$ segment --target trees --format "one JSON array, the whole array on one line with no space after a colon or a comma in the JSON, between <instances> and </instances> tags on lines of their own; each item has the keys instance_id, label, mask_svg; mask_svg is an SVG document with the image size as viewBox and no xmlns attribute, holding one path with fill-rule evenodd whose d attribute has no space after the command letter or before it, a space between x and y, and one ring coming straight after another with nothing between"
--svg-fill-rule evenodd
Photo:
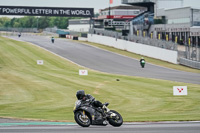
<instances>
[{"instance_id":1,"label":"trees","mask_svg":"<svg viewBox=\"0 0 200 133\"><path fill-rule=\"evenodd\" d=\"M4 27L9 24L9 23L11 19L7 17L1 17L0 20L0 27Z\"/></svg>"},{"instance_id":2,"label":"trees","mask_svg":"<svg viewBox=\"0 0 200 133\"><path fill-rule=\"evenodd\" d=\"M100 13L95 13L94 16L96 18L98 18L99 14Z\"/></svg>"},{"instance_id":3,"label":"trees","mask_svg":"<svg viewBox=\"0 0 200 133\"><path fill-rule=\"evenodd\" d=\"M33 28L44 29L48 27L48 28L55 27L55 26L61 29L67 29L68 25L68 20L71 19L76 19L78 18L70 17L50 17L44 16L40 17L30 16L27 16L19 18L15 18L1 17L0 20L0 27L4 27L19 28Z\"/></svg>"}]
</instances>

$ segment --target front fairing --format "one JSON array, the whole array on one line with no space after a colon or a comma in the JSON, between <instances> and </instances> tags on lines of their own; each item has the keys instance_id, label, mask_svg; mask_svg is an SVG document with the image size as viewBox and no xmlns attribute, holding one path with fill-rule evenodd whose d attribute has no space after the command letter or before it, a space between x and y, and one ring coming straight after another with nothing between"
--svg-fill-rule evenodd
<instances>
[{"instance_id":1,"label":"front fairing","mask_svg":"<svg viewBox=\"0 0 200 133\"><path fill-rule=\"evenodd\" d=\"M92 122L92 125L103 125L103 122L105 119L101 117L101 119L97 120L96 120L99 116L97 117L95 114L97 113L95 109L91 104L86 101L83 101L79 100L75 102L75 104L73 112L76 113L78 111L82 111L88 114Z\"/></svg>"},{"instance_id":2,"label":"front fairing","mask_svg":"<svg viewBox=\"0 0 200 133\"><path fill-rule=\"evenodd\" d=\"M73 111L74 113L79 107L80 109L81 104L81 100L77 100L75 103L75 105Z\"/></svg>"}]
</instances>

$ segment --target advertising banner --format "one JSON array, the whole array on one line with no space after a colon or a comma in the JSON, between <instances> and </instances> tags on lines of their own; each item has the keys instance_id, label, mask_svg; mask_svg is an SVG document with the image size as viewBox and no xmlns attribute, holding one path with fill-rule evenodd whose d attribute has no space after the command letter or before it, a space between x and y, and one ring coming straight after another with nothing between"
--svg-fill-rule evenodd
<instances>
[{"instance_id":1,"label":"advertising banner","mask_svg":"<svg viewBox=\"0 0 200 133\"><path fill-rule=\"evenodd\" d=\"M33 16L55 16L72 17L93 17L94 15L94 9L92 8L66 8L48 7L30 7L18 6L20 7L12 6L0 6L0 15L12 15Z\"/></svg>"}]
</instances>

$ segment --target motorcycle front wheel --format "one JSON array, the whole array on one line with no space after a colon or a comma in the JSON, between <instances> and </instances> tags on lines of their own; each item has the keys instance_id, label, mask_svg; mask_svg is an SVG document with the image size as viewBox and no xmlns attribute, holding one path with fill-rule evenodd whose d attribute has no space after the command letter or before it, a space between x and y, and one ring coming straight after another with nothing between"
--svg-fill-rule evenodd
<instances>
[{"instance_id":1,"label":"motorcycle front wheel","mask_svg":"<svg viewBox=\"0 0 200 133\"><path fill-rule=\"evenodd\" d=\"M141 64L141 67L144 68L145 64Z\"/></svg>"},{"instance_id":2,"label":"motorcycle front wheel","mask_svg":"<svg viewBox=\"0 0 200 133\"><path fill-rule=\"evenodd\" d=\"M89 127L91 125L91 121L88 115L87 114L83 115L83 111L77 111L76 113L75 111L74 118L75 120L77 124L78 124L83 127Z\"/></svg>"},{"instance_id":3,"label":"motorcycle front wheel","mask_svg":"<svg viewBox=\"0 0 200 133\"><path fill-rule=\"evenodd\" d=\"M109 111L113 113L117 115L114 117L110 117L108 120L111 125L117 127L121 126L123 123L123 119L121 115L116 111L112 110Z\"/></svg>"}]
</instances>

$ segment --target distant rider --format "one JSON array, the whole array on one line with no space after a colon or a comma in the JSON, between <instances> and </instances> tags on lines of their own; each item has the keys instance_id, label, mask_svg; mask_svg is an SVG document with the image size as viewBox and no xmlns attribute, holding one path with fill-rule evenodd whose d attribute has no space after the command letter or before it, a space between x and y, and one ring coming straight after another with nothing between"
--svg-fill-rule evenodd
<instances>
[{"instance_id":1,"label":"distant rider","mask_svg":"<svg viewBox=\"0 0 200 133\"><path fill-rule=\"evenodd\" d=\"M145 59L142 57L140 60L140 64L143 69L145 65Z\"/></svg>"},{"instance_id":2,"label":"distant rider","mask_svg":"<svg viewBox=\"0 0 200 133\"><path fill-rule=\"evenodd\" d=\"M18 37L21 37L21 31L18 35Z\"/></svg>"},{"instance_id":3,"label":"distant rider","mask_svg":"<svg viewBox=\"0 0 200 133\"><path fill-rule=\"evenodd\" d=\"M54 37L51 38L52 43L54 43Z\"/></svg>"}]
</instances>

